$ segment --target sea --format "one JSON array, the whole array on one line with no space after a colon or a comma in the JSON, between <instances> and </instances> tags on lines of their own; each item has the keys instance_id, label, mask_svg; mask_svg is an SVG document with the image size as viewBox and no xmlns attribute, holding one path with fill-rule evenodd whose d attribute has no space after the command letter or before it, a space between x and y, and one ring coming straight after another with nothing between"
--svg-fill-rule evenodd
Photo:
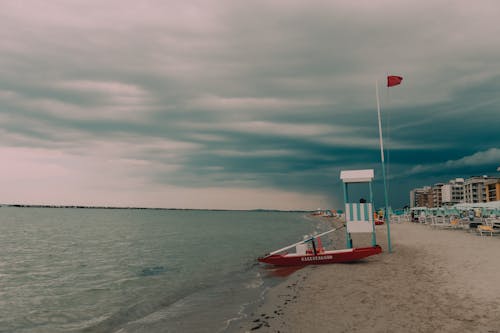
<instances>
[{"instance_id":1,"label":"sea","mask_svg":"<svg viewBox=\"0 0 500 333\"><path fill-rule=\"evenodd\" d=\"M114 332L118 333L141 332L237 332L239 322L249 316L263 299L268 289L283 280L283 274L277 269L257 262L258 257L271 251L301 240L306 236L326 230L329 226L303 212L179 210L1 207L0 212L0 332L51 332Z\"/></svg>"}]
</instances>

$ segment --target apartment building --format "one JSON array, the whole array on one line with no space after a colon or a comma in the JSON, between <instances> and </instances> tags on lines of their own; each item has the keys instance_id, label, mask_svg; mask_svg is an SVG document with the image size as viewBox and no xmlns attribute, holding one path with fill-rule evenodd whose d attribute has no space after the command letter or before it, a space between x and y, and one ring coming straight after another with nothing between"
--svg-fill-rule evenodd
<instances>
[{"instance_id":1,"label":"apartment building","mask_svg":"<svg viewBox=\"0 0 500 333\"><path fill-rule=\"evenodd\" d=\"M496 178L493 178L488 180L485 184L486 190L486 201L488 202L495 201L499 201L500 199L500 179Z\"/></svg>"},{"instance_id":2,"label":"apartment building","mask_svg":"<svg viewBox=\"0 0 500 333\"><path fill-rule=\"evenodd\" d=\"M429 208L445 206L450 206L459 203L481 203L493 201L500 201L500 178L496 177L480 176L474 176L467 179L461 178L450 180L447 184L437 183L433 187L427 186L420 188L413 189L410 193L410 207L427 207Z\"/></svg>"},{"instance_id":3,"label":"apartment building","mask_svg":"<svg viewBox=\"0 0 500 333\"><path fill-rule=\"evenodd\" d=\"M442 205L450 206L455 204L464 202L464 184L465 180L462 178L457 178L450 181L442 186L441 191L442 201Z\"/></svg>"},{"instance_id":4,"label":"apartment building","mask_svg":"<svg viewBox=\"0 0 500 333\"><path fill-rule=\"evenodd\" d=\"M422 188L417 188L410 191L410 208L417 207L433 207L433 195L432 188L429 186L425 186Z\"/></svg>"},{"instance_id":5,"label":"apartment building","mask_svg":"<svg viewBox=\"0 0 500 333\"><path fill-rule=\"evenodd\" d=\"M441 207L442 205L442 188L444 184L442 183L436 183L432 188L432 196L433 206L431 207Z\"/></svg>"},{"instance_id":6,"label":"apartment building","mask_svg":"<svg viewBox=\"0 0 500 333\"><path fill-rule=\"evenodd\" d=\"M486 184L488 180L488 176L473 176L473 177L466 179L464 183L464 198L466 203L481 203L487 201L486 188Z\"/></svg>"}]
</instances>

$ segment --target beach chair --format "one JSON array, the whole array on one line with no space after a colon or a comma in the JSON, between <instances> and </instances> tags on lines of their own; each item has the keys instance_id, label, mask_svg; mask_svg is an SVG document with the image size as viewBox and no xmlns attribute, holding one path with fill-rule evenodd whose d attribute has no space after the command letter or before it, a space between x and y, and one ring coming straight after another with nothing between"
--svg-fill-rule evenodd
<instances>
[{"instance_id":1,"label":"beach chair","mask_svg":"<svg viewBox=\"0 0 500 333\"><path fill-rule=\"evenodd\" d=\"M436 216L431 216L430 222L430 226L433 227L437 227L442 223L440 217Z\"/></svg>"},{"instance_id":2,"label":"beach chair","mask_svg":"<svg viewBox=\"0 0 500 333\"><path fill-rule=\"evenodd\" d=\"M445 228L449 226L450 219L442 216L432 216L431 219L431 224L430 222L431 227L438 228Z\"/></svg>"},{"instance_id":3,"label":"beach chair","mask_svg":"<svg viewBox=\"0 0 500 333\"><path fill-rule=\"evenodd\" d=\"M461 219L455 216L451 216L449 217L445 217L445 223L441 226L445 229L462 229L464 228L464 224L463 224Z\"/></svg>"},{"instance_id":4,"label":"beach chair","mask_svg":"<svg viewBox=\"0 0 500 333\"><path fill-rule=\"evenodd\" d=\"M476 229L480 236L483 236L484 234L492 236L498 234L500 234L500 229L498 229L494 228L495 224L494 220L488 219L484 219L482 225L478 225Z\"/></svg>"},{"instance_id":5,"label":"beach chair","mask_svg":"<svg viewBox=\"0 0 500 333\"><path fill-rule=\"evenodd\" d=\"M449 228L456 229L462 229L464 228L464 224L463 224L461 219L459 217L455 216L451 216L450 219L450 223Z\"/></svg>"},{"instance_id":6,"label":"beach chair","mask_svg":"<svg viewBox=\"0 0 500 333\"><path fill-rule=\"evenodd\" d=\"M482 237L485 233L486 235L488 234L491 236L493 236L494 232L495 234L499 232L500 232L500 230L493 229L493 227L492 226L484 225L479 225L476 230Z\"/></svg>"},{"instance_id":7,"label":"beach chair","mask_svg":"<svg viewBox=\"0 0 500 333\"><path fill-rule=\"evenodd\" d=\"M401 215L398 215L392 214L390 219L391 223L398 223L409 222L410 220L409 216L405 214Z\"/></svg>"},{"instance_id":8,"label":"beach chair","mask_svg":"<svg viewBox=\"0 0 500 333\"><path fill-rule=\"evenodd\" d=\"M500 218L496 217L498 218L493 219L492 221L492 225L494 229L500 229Z\"/></svg>"},{"instance_id":9,"label":"beach chair","mask_svg":"<svg viewBox=\"0 0 500 333\"><path fill-rule=\"evenodd\" d=\"M390 218L391 223L397 223L401 222L399 220L399 216L394 214L392 214L391 213Z\"/></svg>"}]
</instances>

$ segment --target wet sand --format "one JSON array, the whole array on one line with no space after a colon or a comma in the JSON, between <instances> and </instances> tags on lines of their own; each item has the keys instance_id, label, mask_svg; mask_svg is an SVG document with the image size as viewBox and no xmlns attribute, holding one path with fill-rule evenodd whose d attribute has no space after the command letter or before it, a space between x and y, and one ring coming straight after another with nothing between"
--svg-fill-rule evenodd
<instances>
[{"instance_id":1,"label":"wet sand","mask_svg":"<svg viewBox=\"0 0 500 333\"><path fill-rule=\"evenodd\" d=\"M377 243L383 247L384 253L355 263L307 266L290 275L286 280L269 292L264 303L240 325L240 332L440 332L500 332L500 237L481 237L463 230L437 230L425 225L411 223L391 224L393 254L387 252L386 225L377 226ZM355 246L369 245L369 238L361 238L354 238Z\"/></svg>"}]
</instances>

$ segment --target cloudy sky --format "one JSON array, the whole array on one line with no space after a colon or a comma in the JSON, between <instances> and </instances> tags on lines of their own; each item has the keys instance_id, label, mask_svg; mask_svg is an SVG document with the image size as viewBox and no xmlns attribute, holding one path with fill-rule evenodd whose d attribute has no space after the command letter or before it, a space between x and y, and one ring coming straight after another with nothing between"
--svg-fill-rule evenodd
<instances>
[{"instance_id":1,"label":"cloudy sky","mask_svg":"<svg viewBox=\"0 0 500 333\"><path fill-rule=\"evenodd\" d=\"M297 209L340 208L343 201L339 170L375 168L375 201L383 203L375 91L375 82L379 82L391 204L397 208L409 203L409 189L468 175L495 175L500 162L500 32L500 1L385 1L251 0L186 1L2 0L0 14L0 101L1 203L68 204L161 207L250 209L255 208ZM386 73L404 76L403 85L387 89L384 85Z\"/></svg>"}]
</instances>

